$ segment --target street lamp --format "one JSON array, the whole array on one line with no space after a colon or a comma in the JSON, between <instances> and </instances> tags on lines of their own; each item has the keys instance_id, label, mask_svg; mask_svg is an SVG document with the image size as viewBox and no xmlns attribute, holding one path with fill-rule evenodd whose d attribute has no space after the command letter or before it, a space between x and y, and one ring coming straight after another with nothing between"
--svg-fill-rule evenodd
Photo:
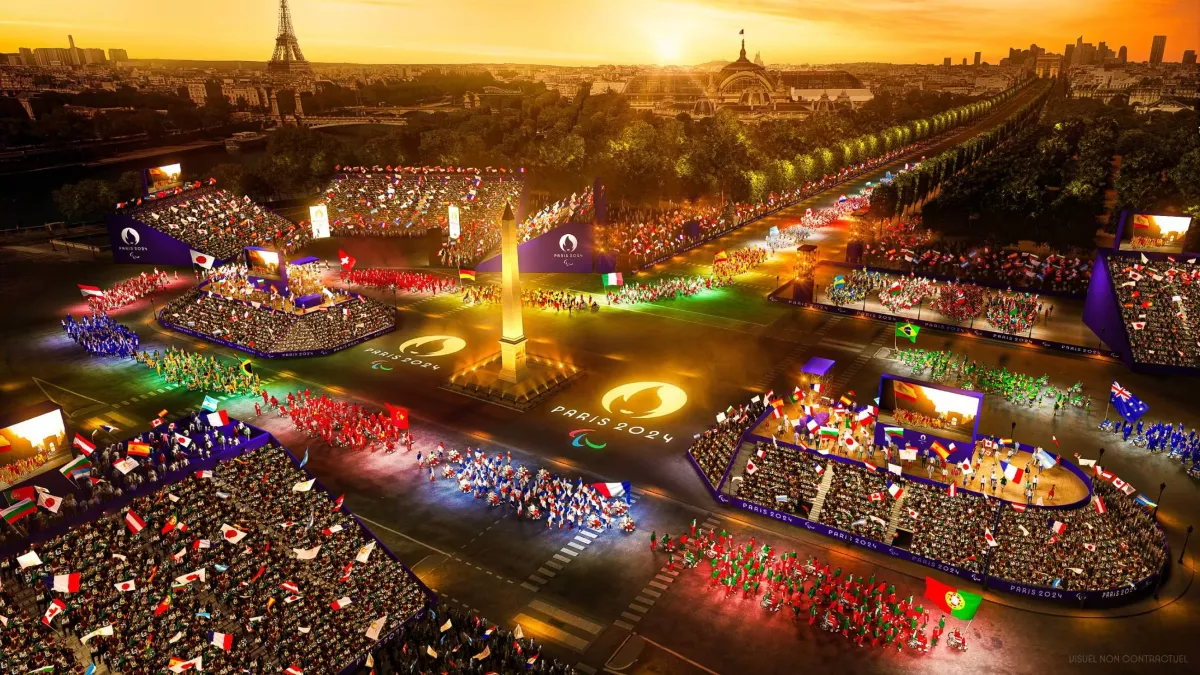
<instances>
[{"instance_id":1,"label":"street lamp","mask_svg":"<svg viewBox=\"0 0 1200 675\"><path fill-rule=\"evenodd\" d=\"M1102 466L1103 466L1102 462L1104 451L1105 453L1105 448L1100 446L1099 451L1099 456L1098 463Z\"/></svg>"},{"instance_id":2,"label":"street lamp","mask_svg":"<svg viewBox=\"0 0 1200 675\"><path fill-rule=\"evenodd\" d=\"M1167 484L1164 482L1160 484L1160 491L1154 508L1153 517L1156 522L1157 519L1157 513L1163 492Z\"/></svg>"},{"instance_id":3,"label":"street lamp","mask_svg":"<svg viewBox=\"0 0 1200 675\"><path fill-rule=\"evenodd\" d=\"M1188 541L1193 530L1193 526L1189 525L1186 530L1185 541L1180 551L1180 555L1179 559L1178 564L1182 565L1183 563L1184 555Z\"/></svg>"}]
</instances>

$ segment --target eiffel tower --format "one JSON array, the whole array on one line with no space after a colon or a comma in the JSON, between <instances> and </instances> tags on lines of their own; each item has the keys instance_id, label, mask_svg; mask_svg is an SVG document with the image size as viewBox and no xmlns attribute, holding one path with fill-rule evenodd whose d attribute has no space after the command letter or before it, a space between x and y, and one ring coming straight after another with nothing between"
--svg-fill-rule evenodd
<instances>
[{"instance_id":1,"label":"eiffel tower","mask_svg":"<svg viewBox=\"0 0 1200 675\"><path fill-rule=\"evenodd\" d=\"M272 58L267 67L268 73L283 74L306 74L311 72L311 67L302 54L293 29L290 13L286 0L280 0L278 34Z\"/></svg>"}]
</instances>

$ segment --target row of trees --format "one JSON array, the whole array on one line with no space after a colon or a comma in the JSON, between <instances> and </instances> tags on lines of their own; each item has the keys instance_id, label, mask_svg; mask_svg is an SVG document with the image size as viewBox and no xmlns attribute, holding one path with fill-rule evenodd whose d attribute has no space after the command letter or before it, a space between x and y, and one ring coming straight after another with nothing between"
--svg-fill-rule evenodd
<instances>
[{"instance_id":1,"label":"row of trees","mask_svg":"<svg viewBox=\"0 0 1200 675\"><path fill-rule=\"evenodd\" d=\"M1200 143L1196 139L1197 115L1194 111L1137 115L1122 105L1114 106L1054 98L1041 121L1024 127L1011 143L1004 144L966 172L948 177L939 195L922 208L924 225L945 235L965 237L975 243L1013 244L1020 240L1031 240L1060 249L1093 247L1098 224L1113 229L1122 209L1197 213L1200 202ZM1115 190L1115 205L1106 212L1106 190Z\"/></svg>"}]
</instances>

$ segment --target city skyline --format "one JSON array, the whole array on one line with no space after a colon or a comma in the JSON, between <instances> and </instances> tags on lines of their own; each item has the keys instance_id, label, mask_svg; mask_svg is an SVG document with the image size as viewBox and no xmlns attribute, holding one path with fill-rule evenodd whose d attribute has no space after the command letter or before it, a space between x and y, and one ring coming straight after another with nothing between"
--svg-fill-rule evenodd
<instances>
[{"instance_id":1,"label":"city skyline","mask_svg":"<svg viewBox=\"0 0 1200 675\"><path fill-rule=\"evenodd\" d=\"M761 52L768 63L821 63L844 62L940 63L949 53L954 64L980 50L984 62L996 64L1013 48L1035 43L1055 54L1081 33L1086 41L1128 46L1130 62L1149 60L1153 35L1167 35L1164 62L1178 63L1200 29L1200 13L1182 1L1133 2L1068 0L1051 5L1022 0L999 7L980 1L912 0L859 10L840 7L835 11L814 2L707 0L690 1L646 0L581 1L568 6L543 0L529 0L520 7L468 0L450 6L394 0L290 0L297 36L309 61L341 63L540 63L562 65L630 64L689 65L728 58L735 52L739 30L745 29L749 52ZM81 46L127 49L135 58L268 61L277 23L277 3L271 0L248 3L214 0L205 15L167 6L148 16L132 0L113 0L101 9L61 0L47 0L35 6L7 5L0 13L5 40L0 50L14 52L20 47L65 46L67 33ZM420 24L415 40L393 26ZM113 19L131 14L143 17L141 24ZM1044 20L1028 23L1029 12L1035 12Z\"/></svg>"}]
</instances>

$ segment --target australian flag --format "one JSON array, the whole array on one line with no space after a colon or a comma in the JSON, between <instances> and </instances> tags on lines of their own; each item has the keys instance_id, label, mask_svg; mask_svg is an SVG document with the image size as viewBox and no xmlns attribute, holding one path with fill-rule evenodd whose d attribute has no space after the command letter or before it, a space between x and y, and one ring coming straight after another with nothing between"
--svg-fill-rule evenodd
<instances>
[{"instance_id":1,"label":"australian flag","mask_svg":"<svg viewBox=\"0 0 1200 675\"><path fill-rule=\"evenodd\" d=\"M1113 381L1111 388L1110 401L1115 410L1125 419L1130 422L1134 422L1143 416L1148 410L1148 405L1139 399L1117 382Z\"/></svg>"}]
</instances>

